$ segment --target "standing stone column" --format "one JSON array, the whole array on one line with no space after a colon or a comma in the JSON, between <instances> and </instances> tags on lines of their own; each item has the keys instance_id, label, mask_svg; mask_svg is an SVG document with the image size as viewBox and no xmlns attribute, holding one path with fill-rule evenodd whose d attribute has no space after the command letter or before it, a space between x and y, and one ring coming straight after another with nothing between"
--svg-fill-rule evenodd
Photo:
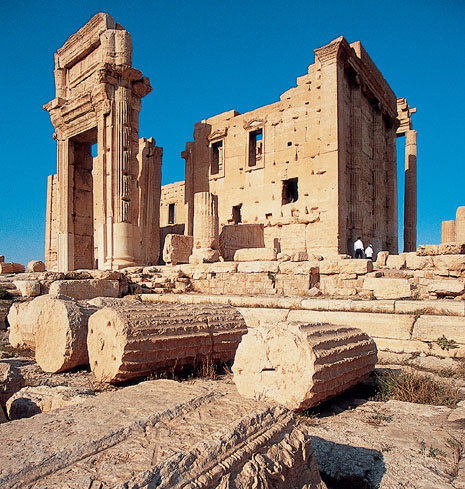
<instances>
[{"instance_id":1,"label":"standing stone column","mask_svg":"<svg viewBox=\"0 0 465 489\"><path fill-rule=\"evenodd\" d=\"M202 263L210 263L218 261L219 257L219 229L218 206L218 196L208 192L199 192L194 195L194 243L193 252L189 259L189 263L195 264Z\"/></svg>"},{"instance_id":2,"label":"standing stone column","mask_svg":"<svg viewBox=\"0 0 465 489\"><path fill-rule=\"evenodd\" d=\"M465 242L465 206L462 206L457 208L456 214L455 227L455 241L460 242Z\"/></svg>"},{"instance_id":3,"label":"standing stone column","mask_svg":"<svg viewBox=\"0 0 465 489\"><path fill-rule=\"evenodd\" d=\"M417 131L413 130L409 130L405 132L405 183L404 206L404 252L411 252L416 250L416 237L417 215Z\"/></svg>"},{"instance_id":4,"label":"standing stone column","mask_svg":"<svg viewBox=\"0 0 465 489\"><path fill-rule=\"evenodd\" d=\"M449 220L447 221L442 221L442 230L441 228L442 234L441 239L441 243L449 243L454 242L456 241L455 236L455 221L453 220Z\"/></svg>"}]
</instances>

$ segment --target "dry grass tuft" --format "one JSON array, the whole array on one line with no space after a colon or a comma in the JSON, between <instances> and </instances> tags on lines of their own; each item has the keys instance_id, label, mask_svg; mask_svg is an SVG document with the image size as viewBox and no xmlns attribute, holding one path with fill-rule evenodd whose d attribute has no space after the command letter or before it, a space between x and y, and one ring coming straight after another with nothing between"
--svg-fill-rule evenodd
<instances>
[{"instance_id":1,"label":"dry grass tuft","mask_svg":"<svg viewBox=\"0 0 465 489\"><path fill-rule=\"evenodd\" d=\"M393 399L408 402L433 405L440 405L452 408L465 397L452 382L445 380L441 382L430 377L412 372L394 373L391 372L378 376L379 391L373 400L386 401Z\"/></svg>"}]
</instances>

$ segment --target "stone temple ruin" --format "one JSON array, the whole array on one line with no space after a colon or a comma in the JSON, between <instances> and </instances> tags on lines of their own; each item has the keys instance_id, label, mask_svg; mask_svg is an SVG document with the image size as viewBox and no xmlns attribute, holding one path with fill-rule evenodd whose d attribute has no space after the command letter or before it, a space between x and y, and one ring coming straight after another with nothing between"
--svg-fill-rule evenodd
<instances>
[{"instance_id":1,"label":"stone temple ruin","mask_svg":"<svg viewBox=\"0 0 465 489\"><path fill-rule=\"evenodd\" d=\"M456 367L465 356L465 207L459 207L455 221L443 221L441 245L416 245L416 136L411 117L414 112L405 99L396 97L362 46L341 37L315 51L315 61L279 101L244 114L231 110L195 124L193 140L185 148L185 181L161 186L162 151L152 138L139 138L138 121L142 98L151 91L150 81L131 65L131 36L107 14L97 14L55 53L56 97L43 107L50 113L57 142L57 174L48 177L45 264L35 260L25 266L0 260L0 328L14 349L31 351L35 362L0 360L0 436L8 450L0 451L0 486L7 488L119 488L320 489L339 487L409 487L414 478L419 487L465 488L465 469L449 441L451 433L464 435L455 422L465 420L465 407L428 406L426 413L416 405L371 402L345 410L330 428L307 423L295 413L321 404L370 378L378 359L404 365L434 361ZM405 136L404 252L397 254L397 188L396 137ZM425 456L425 441L416 436L425 419L456 462L452 469ZM231 367L225 379L182 382L149 379L196 371L200 364L203 374L221 363ZM351 259L353 240L360 235L375 245L376 259ZM83 366L88 382L116 390L102 393L67 385ZM361 412L362 424L345 432L337 420ZM395 426L374 449L367 448L378 442L395 414ZM67 386L48 384L65 372ZM399 412L408 417L408 423L397 426ZM395 440L405 430L405 439Z\"/></svg>"},{"instance_id":2,"label":"stone temple ruin","mask_svg":"<svg viewBox=\"0 0 465 489\"><path fill-rule=\"evenodd\" d=\"M365 236L377 249L397 253L397 195L396 136L406 136L405 251L416 251L416 132L412 129L411 116L414 112L403 98L398 99L359 42L350 44L342 37L315 51L315 61L297 81L297 86L282 94L278 102L243 114L231 111L212 117L195 125L193 142L188 142L182 155L185 160L185 182L160 188L162 149L155 146L153 139L138 138L138 120L142 98L151 91L150 81L131 65L131 36L107 14L98 14L55 53L56 98L43 107L50 113L57 142L57 174L48 178L46 241L46 265L49 270L65 271L79 269L120 269L128 266L157 264L160 256L160 225L163 246L167 233L199 237L210 231L199 222L208 202L195 196L206 192L217 196L217 229L213 230L212 243L196 243L193 249L212 249L202 261L232 260L235 250L243 248L269 248L288 255L297 252L328 254L349 253L356 236Z\"/></svg>"}]
</instances>

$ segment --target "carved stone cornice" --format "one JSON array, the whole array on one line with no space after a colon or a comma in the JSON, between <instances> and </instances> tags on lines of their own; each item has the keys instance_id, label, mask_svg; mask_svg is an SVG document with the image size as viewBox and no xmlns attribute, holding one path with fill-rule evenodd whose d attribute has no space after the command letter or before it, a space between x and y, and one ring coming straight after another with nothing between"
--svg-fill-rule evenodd
<instances>
[{"instance_id":1,"label":"carved stone cornice","mask_svg":"<svg viewBox=\"0 0 465 489\"><path fill-rule=\"evenodd\" d=\"M219 140L226 137L228 132L228 128L226 127L222 129L217 129L211 133L208 137L208 141L211 142L215 140Z\"/></svg>"},{"instance_id":2,"label":"carved stone cornice","mask_svg":"<svg viewBox=\"0 0 465 489\"><path fill-rule=\"evenodd\" d=\"M243 127L246 130L252 130L263 127L266 123L268 121L264 118L254 118L252 119L244 122Z\"/></svg>"}]
</instances>

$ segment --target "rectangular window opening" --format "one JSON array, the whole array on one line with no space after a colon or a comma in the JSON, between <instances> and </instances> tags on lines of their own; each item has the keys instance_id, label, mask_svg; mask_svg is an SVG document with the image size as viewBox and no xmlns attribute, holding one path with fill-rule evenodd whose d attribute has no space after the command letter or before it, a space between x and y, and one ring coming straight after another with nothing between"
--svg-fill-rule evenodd
<instances>
[{"instance_id":1,"label":"rectangular window opening","mask_svg":"<svg viewBox=\"0 0 465 489\"><path fill-rule=\"evenodd\" d=\"M223 141L219 141L211 145L211 160L210 171L211 175L215 175L219 174L222 169L223 163Z\"/></svg>"},{"instance_id":2,"label":"rectangular window opening","mask_svg":"<svg viewBox=\"0 0 465 489\"><path fill-rule=\"evenodd\" d=\"M248 166L251 167L256 166L258 162L262 159L263 151L263 131L264 130L260 129L249 133L249 155Z\"/></svg>"},{"instance_id":3,"label":"rectangular window opening","mask_svg":"<svg viewBox=\"0 0 465 489\"><path fill-rule=\"evenodd\" d=\"M168 224L174 224L175 222L175 203L171 203L170 205L169 203L168 214Z\"/></svg>"},{"instance_id":4,"label":"rectangular window opening","mask_svg":"<svg viewBox=\"0 0 465 489\"><path fill-rule=\"evenodd\" d=\"M293 179L284 180L282 190L282 205L284 205L298 201L298 178L291 178Z\"/></svg>"},{"instance_id":5,"label":"rectangular window opening","mask_svg":"<svg viewBox=\"0 0 465 489\"><path fill-rule=\"evenodd\" d=\"M234 224L238 224L242 222L242 218L241 213L242 204L238 204L240 205L233 206L232 211L232 219Z\"/></svg>"}]
</instances>

